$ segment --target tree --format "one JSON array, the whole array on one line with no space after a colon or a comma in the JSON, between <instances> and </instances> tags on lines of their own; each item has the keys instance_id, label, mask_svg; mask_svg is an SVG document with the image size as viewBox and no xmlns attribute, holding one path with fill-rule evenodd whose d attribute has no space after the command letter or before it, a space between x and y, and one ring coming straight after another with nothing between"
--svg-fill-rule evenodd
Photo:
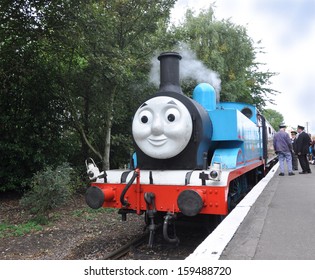
<instances>
[{"instance_id":1,"label":"tree","mask_svg":"<svg viewBox=\"0 0 315 280\"><path fill-rule=\"evenodd\" d=\"M56 63L53 59L49 59L47 40L50 31L45 27L44 12L50 5L50 1L1 1L0 8L0 78L1 82L0 87L0 132L1 136L0 143L0 150L2 159L0 165L0 190L15 189L20 189L21 183L31 177L33 173L37 171L47 164L57 164L66 160L73 151L73 144L67 141L64 133L67 129L66 121L63 115L64 111L63 105L55 92L57 80L57 68Z\"/></svg>"},{"instance_id":2,"label":"tree","mask_svg":"<svg viewBox=\"0 0 315 280\"><path fill-rule=\"evenodd\" d=\"M110 169L110 151L113 125L121 120L121 114L127 115L134 103L128 104L125 100L135 100L139 98L138 92L134 94L134 85L142 81L146 77L144 73L148 71L149 59L153 51L157 47L154 33L158 30L160 25L168 19L170 10L175 1L171 0L139 1L113 0L109 1L94 1L93 5L86 6L84 14L78 14L77 25L74 32L78 32L78 37L72 42L73 54L65 75L63 94L75 128L80 134L86 146L102 161L104 170Z\"/></svg>"},{"instance_id":3,"label":"tree","mask_svg":"<svg viewBox=\"0 0 315 280\"><path fill-rule=\"evenodd\" d=\"M275 110L271 109L267 109L263 110L263 113L268 122L272 125L272 127L276 130L278 129L280 124L284 122L284 118L283 115Z\"/></svg>"},{"instance_id":4,"label":"tree","mask_svg":"<svg viewBox=\"0 0 315 280\"><path fill-rule=\"evenodd\" d=\"M162 44L156 37L166 32L169 12L175 0L132 1L120 0L62 0L58 1L42 0L33 1L22 0L18 1L1 1L0 8L0 80L1 132L0 149L2 155L0 189L14 188L46 165L59 165L62 161L83 162L81 155L90 156L90 151L98 156L105 170L109 168L110 151L112 158L112 162L117 166L129 156L131 148L130 129L130 121L133 112L142 97L148 94L144 85L149 69L150 58L154 50ZM77 151L81 141L81 153ZM111 151L112 146L117 148Z\"/></svg>"},{"instance_id":5,"label":"tree","mask_svg":"<svg viewBox=\"0 0 315 280\"><path fill-rule=\"evenodd\" d=\"M245 102L255 104L261 109L267 101L272 102L271 96L277 92L267 87L269 80L276 73L268 72L261 72L258 67L260 64L255 61L256 55L259 50L254 48L252 39L247 34L246 28L234 24L228 20L219 21L215 19L213 6L207 10L203 10L197 17L190 9L186 13L186 17L184 22L178 29L179 37L189 45L192 50L196 52L198 58L209 68L219 73L221 80L221 87L220 100L225 101L234 101Z\"/></svg>"}]
</instances>

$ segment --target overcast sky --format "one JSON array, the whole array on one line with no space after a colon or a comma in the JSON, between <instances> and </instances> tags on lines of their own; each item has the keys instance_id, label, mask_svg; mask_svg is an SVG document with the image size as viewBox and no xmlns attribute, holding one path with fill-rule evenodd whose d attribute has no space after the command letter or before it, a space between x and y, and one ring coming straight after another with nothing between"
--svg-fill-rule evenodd
<instances>
[{"instance_id":1,"label":"overcast sky","mask_svg":"<svg viewBox=\"0 0 315 280\"><path fill-rule=\"evenodd\" d=\"M178 0L172 15L173 20L179 20L185 12L186 8L193 8L198 14L198 10L208 8L210 4L215 2L215 16L218 20L225 19L230 19L233 23L246 27L248 31L248 35L252 38L254 42L261 40L260 46L264 47L266 54L260 55L257 59L258 62L266 63L269 70L280 74L271 79L272 84L270 87L281 92L275 99L277 106L269 105L267 107L279 111L284 117L285 123L290 126L295 127L299 124L308 127L309 132L315 135L315 0L219 0L215 1L199 0Z\"/></svg>"}]
</instances>

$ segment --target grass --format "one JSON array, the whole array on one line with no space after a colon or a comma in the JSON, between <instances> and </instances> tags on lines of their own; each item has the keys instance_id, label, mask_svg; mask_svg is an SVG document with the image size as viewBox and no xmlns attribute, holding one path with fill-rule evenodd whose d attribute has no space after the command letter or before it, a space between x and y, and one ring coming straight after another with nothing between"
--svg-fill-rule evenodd
<instances>
[{"instance_id":1,"label":"grass","mask_svg":"<svg viewBox=\"0 0 315 280\"><path fill-rule=\"evenodd\" d=\"M31 232L38 231L42 230L44 228L36 223L36 222L33 221L29 221L21 224L13 225L6 223L0 223L0 238L16 236L22 236Z\"/></svg>"},{"instance_id":2,"label":"grass","mask_svg":"<svg viewBox=\"0 0 315 280\"><path fill-rule=\"evenodd\" d=\"M21 236L25 235L29 233L43 230L43 225L47 225L48 223L47 217L43 217L39 216L34 218L30 221L19 224L11 224L7 222L0 222L0 238L10 237L17 236ZM88 221L96 219L99 214L104 213L109 213L117 210L118 209L105 208L101 208L96 210L86 207L86 208L75 210L71 212L74 217L83 218ZM62 215L59 213L55 213L53 217L53 221L57 220L62 219Z\"/></svg>"}]
</instances>

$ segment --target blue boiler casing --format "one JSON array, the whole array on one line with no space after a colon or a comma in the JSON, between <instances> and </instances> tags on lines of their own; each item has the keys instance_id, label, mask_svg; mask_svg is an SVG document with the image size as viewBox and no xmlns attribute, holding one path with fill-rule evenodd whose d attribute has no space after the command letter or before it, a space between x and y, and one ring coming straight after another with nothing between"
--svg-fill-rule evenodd
<instances>
[{"instance_id":1,"label":"blue boiler casing","mask_svg":"<svg viewBox=\"0 0 315 280\"><path fill-rule=\"evenodd\" d=\"M214 162L221 163L222 169L229 169L241 167L262 159L263 153L263 148L261 142L261 132L258 125L257 118L257 111L256 107L245 103L229 102L216 103L216 98L214 89L209 84L199 84L194 91L193 98L205 108L209 115L213 125L213 134L211 140L211 145L210 149L213 154L211 162L212 166Z\"/></svg>"}]
</instances>

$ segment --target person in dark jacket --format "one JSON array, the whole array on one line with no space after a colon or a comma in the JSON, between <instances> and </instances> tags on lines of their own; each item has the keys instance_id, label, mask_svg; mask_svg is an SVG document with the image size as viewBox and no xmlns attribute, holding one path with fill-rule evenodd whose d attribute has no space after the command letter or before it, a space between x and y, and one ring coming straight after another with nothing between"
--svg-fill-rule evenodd
<instances>
[{"instance_id":1,"label":"person in dark jacket","mask_svg":"<svg viewBox=\"0 0 315 280\"><path fill-rule=\"evenodd\" d=\"M295 152L295 145L297 132L295 131L291 131L291 142L293 147L293 151L291 153L292 158L292 162L293 170L298 170L298 158Z\"/></svg>"},{"instance_id":2,"label":"person in dark jacket","mask_svg":"<svg viewBox=\"0 0 315 280\"><path fill-rule=\"evenodd\" d=\"M312 136L311 149L312 155L311 153L312 157L312 161L311 164L315 165L315 136Z\"/></svg>"},{"instance_id":3,"label":"person in dark jacket","mask_svg":"<svg viewBox=\"0 0 315 280\"><path fill-rule=\"evenodd\" d=\"M280 171L279 175L284 177L284 161L286 161L288 170L288 175L290 176L295 175L292 170L292 158L291 153L293 149L290 137L289 136L285 131L286 126L282 123L279 127L279 131L274 135L273 143L275 152L278 156L279 162Z\"/></svg>"},{"instance_id":4,"label":"person in dark jacket","mask_svg":"<svg viewBox=\"0 0 315 280\"><path fill-rule=\"evenodd\" d=\"M304 127L299 125L298 124L297 132L298 130L298 135L295 143L296 151L295 151L298 157L302 170L303 171L298 173L300 174L304 174L311 173L311 171L307 157L307 156L309 152L309 148L311 141L311 139L308 134L304 131Z\"/></svg>"}]
</instances>

